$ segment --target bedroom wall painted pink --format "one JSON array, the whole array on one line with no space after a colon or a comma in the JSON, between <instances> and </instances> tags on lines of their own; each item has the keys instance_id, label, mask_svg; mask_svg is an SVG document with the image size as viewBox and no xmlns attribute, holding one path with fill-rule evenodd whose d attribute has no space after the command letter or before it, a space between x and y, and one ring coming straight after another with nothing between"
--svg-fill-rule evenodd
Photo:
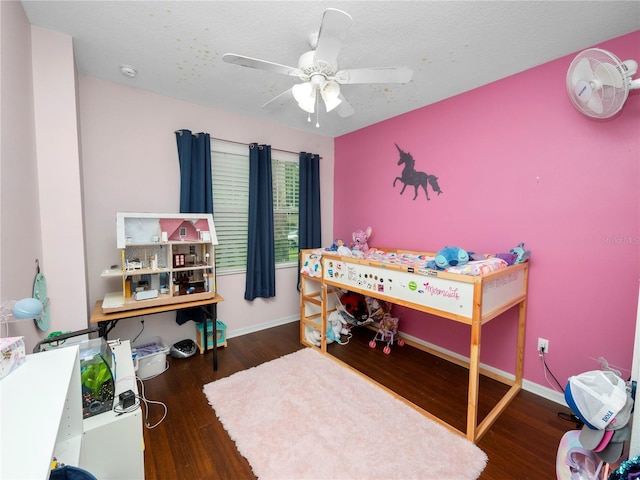
<instances>
[{"instance_id":1,"label":"bedroom wall painted pink","mask_svg":"<svg viewBox=\"0 0 640 480\"><path fill-rule=\"evenodd\" d=\"M532 251L525 351L525 379L549 388L536 349L538 336L551 341L547 362L562 383L571 375L600 367L595 359L602 356L628 376L631 366L638 294L640 231L640 91L632 92L620 115L605 121L590 119L573 108L565 89L565 74L574 54L477 89L335 139L334 237L349 239L353 230L373 226L370 246L435 251L447 245L458 245L468 250L486 253L505 252L522 242ZM402 331L468 357L469 328L408 309L400 309ZM514 308L483 328L481 362L513 373L516 312ZM411 186L400 196L401 182L393 186L394 177L401 175L396 144L413 155L417 170L438 176L441 196L429 189L430 202L421 190L414 201ZM640 31L599 44L624 59L640 59ZM428 66L436 76L438 65Z\"/></svg>"}]
</instances>

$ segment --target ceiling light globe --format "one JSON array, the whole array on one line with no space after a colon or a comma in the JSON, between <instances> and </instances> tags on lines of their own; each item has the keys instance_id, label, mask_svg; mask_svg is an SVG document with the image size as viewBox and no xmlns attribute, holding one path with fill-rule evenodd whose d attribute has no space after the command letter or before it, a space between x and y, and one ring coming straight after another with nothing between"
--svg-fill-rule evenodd
<instances>
[{"instance_id":1,"label":"ceiling light globe","mask_svg":"<svg viewBox=\"0 0 640 480\"><path fill-rule=\"evenodd\" d=\"M334 109L342 103L342 100L339 98L332 98L334 99L329 98L325 98L323 94L323 98L325 105L327 113L328 112L332 111Z\"/></svg>"},{"instance_id":2,"label":"ceiling light globe","mask_svg":"<svg viewBox=\"0 0 640 480\"><path fill-rule=\"evenodd\" d=\"M305 83L297 84L292 87L292 92L295 99L298 103L304 102L306 100L310 98L313 90L312 84L305 82Z\"/></svg>"},{"instance_id":3,"label":"ceiling light globe","mask_svg":"<svg viewBox=\"0 0 640 480\"><path fill-rule=\"evenodd\" d=\"M298 101L298 106L303 110L306 112L310 113L314 113L315 109L315 99L312 97L307 97L307 98L299 102Z\"/></svg>"},{"instance_id":4,"label":"ceiling light globe","mask_svg":"<svg viewBox=\"0 0 640 480\"><path fill-rule=\"evenodd\" d=\"M321 91L321 93L327 112L331 111L343 102L339 97L340 93L340 89L339 85L335 82L330 81L326 82Z\"/></svg>"}]
</instances>

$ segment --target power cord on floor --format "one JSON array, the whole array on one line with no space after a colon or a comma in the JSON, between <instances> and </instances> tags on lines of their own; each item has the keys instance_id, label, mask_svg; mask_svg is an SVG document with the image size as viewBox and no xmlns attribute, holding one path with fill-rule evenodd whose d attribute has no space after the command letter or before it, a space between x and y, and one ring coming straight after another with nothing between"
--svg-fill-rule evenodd
<instances>
[{"instance_id":1,"label":"power cord on floor","mask_svg":"<svg viewBox=\"0 0 640 480\"><path fill-rule=\"evenodd\" d=\"M543 367L544 376L548 383L557 391L559 390L564 394L564 388L557 379L549 367L546 361L546 354L543 349L539 353ZM576 429L582 429L583 423L579 417L572 413L558 412L557 415L562 420L574 423ZM555 385L549 381L548 375L550 375L555 383Z\"/></svg>"},{"instance_id":2,"label":"power cord on floor","mask_svg":"<svg viewBox=\"0 0 640 480\"><path fill-rule=\"evenodd\" d=\"M144 388L144 382L140 378L136 376L139 385L140 395L135 397L144 404L145 416L145 427L148 429L152 429L156 427L162 423L166 417L168 412L168 407L163 402L150 400L145 397ZM156 424L150 425L149 420L149 407L154 404L162 406L164 410L162 417Z\"/></svg>"}]
</instances>

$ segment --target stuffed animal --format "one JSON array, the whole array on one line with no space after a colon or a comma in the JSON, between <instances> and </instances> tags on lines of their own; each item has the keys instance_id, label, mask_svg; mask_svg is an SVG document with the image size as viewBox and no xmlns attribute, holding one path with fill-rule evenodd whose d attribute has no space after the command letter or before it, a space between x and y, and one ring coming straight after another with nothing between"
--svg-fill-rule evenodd
<instances>
[{"instance_id":1,"label":"stuffed animal","mask_svg":"<svg viewBox=\"0 0 640 480\"><path fill-rule=\"evenodd\" d=\"M359 230L353 232L352 237L353 242L352 243L352 249L362 251L363 253L367 253L369 249L368 243L368 239L372 233L372 229L369 225L365 231Z\"/></svg>"},{"instance_id":2,"label":"stuffed animal","mask_svg":"<svg viewBox=\"0 0 640 480\"><path fill-rule=\"evenodd\" d=\"M306 327L305 336L306 340L310 343L318 347L322 346L321 345L321 334L318 330L311 328Z\"/></svg>"},{"instance_id":3,"label":"stuffed animal","mask_svg":"<svg viewBox=\"0 0 640 480\"><path fill-rule=\"evenodd\" d=\"M372 297L366 296L365 300L369 314L368 321L367 323L372 322L379 322L383 319L385 315L391 313L392 304L389 302L377 299Z\"/></svg>"},{"instance_id":4,"label":"stuffed animal","mask_svg":"<svg viewBox=\"0 0 640 480\"><path fill-rule=\"evenodd\" d=\"M335 239L331 247L327 248L327 251L337 251L341 248L340 247L344 246L344 243L342 239Z\"/></svg>"},{"instance_id":5,"label":"stuffed animal","mask_svg":"<svg viewBox=\"0 0 640 480\"><path fill-rule=\"evenodd\" d=\"M340 302L348 314L352 316L355 319L356 325L367 320L369 316L368 308L366 302L365 296L359 293L351 291L346 291L340 298Z\"/></svg>"},{"instance_id":6,"label":"stuffed animal","mask_svg":"<svg viewBox=\"0 0 640 480\"><path fill-rule=\"evenodd\" d=\"M326 336L327 344L334 342L342 344L341 337L343 335L349 335L350 333L346 326L346 322L338 311L332 312L327 320L327 329ZM314 328L306 327L305 333L305 337L308 342L320 348L322 336L319 330Z\"/></svg>"},{"instance_id":7,"label":"stuffed animal","mask_svg":"<svg viewBox=\"0 0 640 480\"><path fill-rule=\"evenodd\" d=\"M531 251L525 249L524 247L524 243L520 243L517 247L512 248L510 251L511 254L515 254L517 258L516 259L514 263L522 263L528 260L531 254Z\"/></svg>"},{"instance_id":8,"label":"stuffed animal","mask_svg":"<svg viewBox=\"0 0 640 480\"><path fill-rule=\"evenodd\" d=\"M341 343L341 335L346 335L350 332L345 328L346 322L342 317L339 312L333 311L329 316L327 320L327 343L338 342L336 343Z\"/></svg>"},{"instance_id":9,"label":"stuffed animal","mask_svg":"<svg viewBox=\"0 0 640 480\"><path fill-rule=\"evenodd\" d=\"M428 261L427 268L442 270L449 267L456 266L462 266L469 262L469 255L464 249L454 246L451 247L447 246L439 251L436 255L435 260Z\"/></svg>"},{"instance_id":10,"label":"stuffed animal","mask_svg":"<svg viewBox=\"0 0 640 480\"><path fill-rule=\"evenodd\" d=\"M517 262L517 255L513 253L498 253L493 257L498 258L504 260L508 265L512 265Z\"/></svg>"},{"instance_id":11,"label":"stuffed animal","mask_svg":"<svg viewBox=\"0 0 640 480\"><path fill-rule=\"evenodd\" d=\"M479 261L486 260L490 258L498 258L503 260L509 265L513 265L517 259L517 255L513 253L507 253L485 254L481 254L473 252L468 252L469 256L469 261Z\"/></svg>"}]
</instances>

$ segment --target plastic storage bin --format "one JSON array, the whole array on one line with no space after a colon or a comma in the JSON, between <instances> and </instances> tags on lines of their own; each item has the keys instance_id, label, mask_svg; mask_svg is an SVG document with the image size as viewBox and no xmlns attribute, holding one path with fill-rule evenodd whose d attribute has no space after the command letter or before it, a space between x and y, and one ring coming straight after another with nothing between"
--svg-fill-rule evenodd
<instances>
[{"instance_id":1,"label":"plastic storage bin","mask_svg":"<svg viewBox=\"0 0 640 480\"><path fill-rule=\"evenodd\" d=\"M155 337L135 344L132 348L132 353L137 363L137 376L143 380L156 376L164 372L167 368L167 362L166 357L170 350L168 346L164 344L160 337Z\"/></svg>"},{"instance_id":2,"label":"plastic storage bin","mask_svg":"<svg viewBox=\"0 0 640 480\"><path fill-rule=\"evenodd\" d=\"M226 336L226 330L227 326L221 321L217 319L217 347L227 347ZM203 323L199 321L196 325L196 342L201 354L204 353L203 332ZM213 348L213 325L212 320L207 320L207 348L209 349Z\"/></svg>"}]
</instances>

